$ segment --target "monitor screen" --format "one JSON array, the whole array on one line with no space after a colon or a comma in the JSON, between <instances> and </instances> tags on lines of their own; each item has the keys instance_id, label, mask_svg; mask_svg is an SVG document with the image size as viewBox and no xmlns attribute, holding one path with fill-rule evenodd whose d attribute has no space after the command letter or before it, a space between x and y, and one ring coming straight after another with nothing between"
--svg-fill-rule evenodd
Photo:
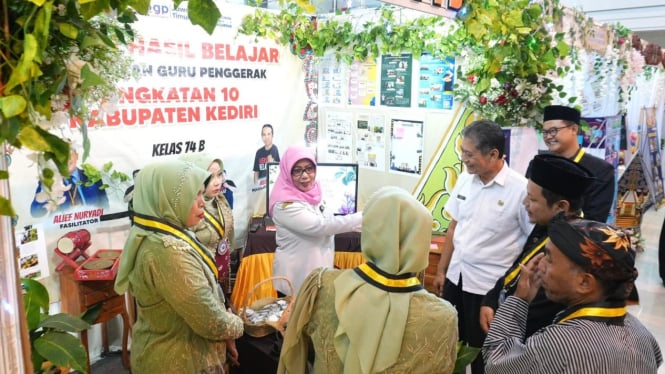
<instances>
[{"instance_id":1,"label":"monitor screen","mask_svg":"<svg viewBox=\"0 0 665 374\"><path fill-rule=\"evenodd\" d=\"M322 200L328 209L332 209L335 215L343 215L357 212L358 180L358 164L346 163L317 163L316 179L320 184L322 191ZM269 207L270 195L280 171L278 163L269 163L268 168L266 206L266 212L269 216Z\"/></svg>"}]
</instances>

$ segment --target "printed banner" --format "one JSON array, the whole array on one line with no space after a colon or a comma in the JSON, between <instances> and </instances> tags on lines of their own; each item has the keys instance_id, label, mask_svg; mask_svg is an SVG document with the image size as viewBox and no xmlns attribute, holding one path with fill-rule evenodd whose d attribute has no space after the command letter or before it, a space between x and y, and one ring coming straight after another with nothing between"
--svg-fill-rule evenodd
<instances>
[{"instance_id":1,"label":"printed banner","mask_svg":"<svg viewBox=\"0 0 665 374\"><path fill-rule=\"evenodd\" d=\"M91 233L89 254L101 249L121 249L130 226L126 213L132 193L132 172L151 162L196 153L203 153L223 159L227 178L235 182L233 187L236 237L241 245L252 214L264 214L265 204L255 203L264 199L265 191L253 192L253 163L256 150L264 146L261 135L263 124L273 124L273 143L283 152L287 145L287 127L305 123L302 118L307 101L302 60L274 42L237 35L237 29L245 15L255 10L250 7L224 4L224 14L213 34L209 35L199 27L191 25L184 8L173 9L173 2L153 3L150 16L141 17L135 25L138 38L126 51L134 59L133 68L138 77L121 85L121 92L117 98L108 98L102 120L90 123L88 130L91 147L91 156L83 160L80 134L74 122L63 124L57 133L71 138L73 148L77 153L71 166L72 178L56 180L56 189L61 190L61 200L49 202L38 181L38 169L32 154L26 150L14 151L9 169L12 200L18 215L18 227L43 227L44 239L39 245L47 253L51 270L62 261L54 253L58 239L73 230L85 229ZM93 166L102 173L91 180L85 165ZM118 172L130 176L125 182L117 178Z\"/></svg>"}]
</instances>

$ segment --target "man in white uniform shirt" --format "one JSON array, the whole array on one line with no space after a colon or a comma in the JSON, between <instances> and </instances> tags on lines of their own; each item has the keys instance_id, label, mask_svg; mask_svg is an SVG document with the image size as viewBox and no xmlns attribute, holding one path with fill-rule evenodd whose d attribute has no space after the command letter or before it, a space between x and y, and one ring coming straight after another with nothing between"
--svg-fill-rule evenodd
<instances>
[{"instance_id":1,"label":"man in white uniform shirt","mask_svg":"<svg viewBox=\"0 0 665 374\"><path fill-rule=\"evenodd\" d=\"M483 297L512 264L520 253L522 247L533 227L522 203L526 195L527 179L508 167L504 159L505 137L499 125L486 119L474 122L462 131L462 161L466 169L460 176L445 207L446 214L451 218L436 275L434 285L443 298L455 305L458 311L459 338L474 347L482 347L485 336L479 322L479 313ZM484 365L480 354L472 364L472 374L484 373Z\"/></svg>"}]
</instances>

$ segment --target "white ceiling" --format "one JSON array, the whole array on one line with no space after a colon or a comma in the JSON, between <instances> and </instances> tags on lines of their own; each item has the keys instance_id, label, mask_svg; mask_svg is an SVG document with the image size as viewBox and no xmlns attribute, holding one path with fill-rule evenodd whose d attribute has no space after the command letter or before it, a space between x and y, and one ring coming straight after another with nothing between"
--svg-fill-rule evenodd
<instances>
[{"instance_id":1,"label":"white ceiling","mask_svg":"<svg viewBox=\"0 0 665 374\"><path fill-rule=\"evenodd\" d=\"M633 0L629 1L609 0L561 0L562 4L569 7L580 9L597 22L602 23L613 24L618 22L639 35L641 39L658 44L665 49L665 1L661 0Z\"/></svg>"}]
</instances>

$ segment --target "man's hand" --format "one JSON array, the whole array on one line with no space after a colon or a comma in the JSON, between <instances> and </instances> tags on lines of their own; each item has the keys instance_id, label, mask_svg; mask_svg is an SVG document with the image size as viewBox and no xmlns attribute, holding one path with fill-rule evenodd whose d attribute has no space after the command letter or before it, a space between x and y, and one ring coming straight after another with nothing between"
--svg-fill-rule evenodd
<instances>
[{"instance_id":1,"label":"man's hand","mask_svg":"<svg viewBox=\"0 0 665 374\"><path fill-rule=\"evenodd\" d=\"M441 297L442 296L445 283L445 275L442 273L437 272L437 273L434 278L433 282L433 286L436 292L437 296Z\"/></svg>"},{"instance_id":2,"label":"man's hand","mask_svg":"<svg viewBox=\"0 0 665 374\"><path fill-rule=\"evenodd\" d=\"M530 303L535 297L542 284L542 272L539 268L539 262L544 258L544 253L540 253L533 258L525 265L520 265L521 269L520 276L514 296L518 297Z\"/></svg>"},{"instance_id":3,"label":"man's hand","mask_svg":"<svg viewBox=\"0 0 665 374\"><path fill-rule=\"evenodd\" d=\"M490 325L493 320L495 315L495 310L488 306L481 306L480 313L480 325L484 332L487 334L489 330Z\"/></svg>"}]
</instances>

